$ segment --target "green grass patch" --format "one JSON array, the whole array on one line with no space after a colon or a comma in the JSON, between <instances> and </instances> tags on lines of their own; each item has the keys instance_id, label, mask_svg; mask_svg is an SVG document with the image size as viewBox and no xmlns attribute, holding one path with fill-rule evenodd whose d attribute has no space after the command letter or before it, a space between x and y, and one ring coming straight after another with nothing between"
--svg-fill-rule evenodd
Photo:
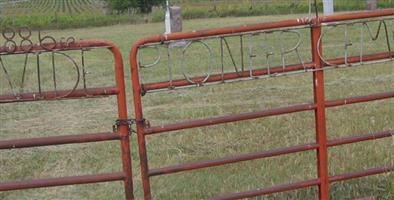
<instances>
[{"instance_id":1,"label":"green grass patch","mask_svg":"<svg viewBox=\"0 0 394 200\"><path fill-rule=\"evenodd\" d=\"M176 132L147 138L150 168L253 152L306 143L315 142L314 116L313 111ZM155 125L192 119L255 111L287 105L313 101L312 74L308 74L280 77L194 88L190 89L149 94L143 97L145 117ZM275 158L265 159L153 178L152 183L154 197L161 200L186 199L202 199L225 193L266 187L316 177L316 154L312 151ZM115 98L8 104L0 104L0 139L49 136L110 131L117 116ZM110 142L84 145L70 145L22 150L0 151L0 180L3 181L101 173L121 170L119 142ZM327 110L327 127L329 139L394 129L394 100L380 101ZM359 67L330 70L325 72L327 100L394 90L394 70L392 62ZM394 162L393 137L379 140L330 149L330 174L334 175L379 166L392 166ZM110 39L118 45L124 55L129 113L133 117L132 100L128 54L133 43L144 36L162 33L164 28L162 23L141 24L49 31L56 38L72 35L78 38L95 38ZM0 200L40 199L44 200L63 199L120 199L124 197L122 183L107 183L5 192L0 193ZM332 199L352 199L366 197L391 200L394 193L394 177L392 173L333 184L331 188ZM87 79L90 86L114 85L112 57L108 52L93 50L86 54ZM216 28L220 25L230 26L300 17L296 15L277 16L205 19L190 20L184 21L184 29L188 31L211 28ZM344 29L336 28L324 41L327 57L343 55ZM316 199L317 192L316 187L263 197L255 199ZM189 51L186 70L194 74L203 73L204 52L197 48ZM135 134L132 138L133 166L136 199L143 199L138 154ZM166 65L162 63L158 66L141 72L145 82L168 79ZM24 55L3 58L12 77L19 81ZM52 88L50 56L42 56L43 85L47 90ZM67 86L74 75L69 73L70 63L59 58L59 69L64 71L58 76L61 86ZM37 88L37 80L34 55L31 55L26 82L30 90ZM306 60L310 58L309 30L302 30L301 56ZM351 55L357 55L360 29L355 26L349 26L349 32L354 46L349 47ZM384 51L384 36L374 42L368 41L368 51ZM256 35L256 44L265 41L277 47L282 39L273 35L266 40ZM4 74L0 71L0 93L8 93L9 89ZM214 49L216 61L220 60L218 43L208 41ZM153 60L157 55L155 50L144 53L144 58ZM260 50L255 63L263 65L264 57ZM228 40L232 48L237 48L237 40ZM293 41L289 35L284 43L291 46ZM77 51L72 56L80 63L80 55ZM392 27L390 27L390 40L394 46ZM220 65L216 62L213 69L220 71ZM287 62L297 62L296 58L290 57ZM178 62L176 70L181 69ZM176 76L182 76L178 70ZM371 28L376 28L376 22Z\"/></svg>"}]
</instances>

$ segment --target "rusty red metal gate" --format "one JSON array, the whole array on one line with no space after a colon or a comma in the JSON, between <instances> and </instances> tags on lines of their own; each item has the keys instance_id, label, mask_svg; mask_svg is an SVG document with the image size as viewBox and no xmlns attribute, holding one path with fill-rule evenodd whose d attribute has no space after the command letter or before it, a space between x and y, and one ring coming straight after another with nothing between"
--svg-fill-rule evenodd
<instances>
[{"instance_id":1,"label":"rusty red metal gate","mask_svg":"<svg viewBox=\"0 0 394 200\"><path fill-rule=\"evenodd\" d=\"M135 114L137 130L141 170L144 194L144 198L148 200L152 198L150 182L151 177L229 164L238 162L271 157L312 150L317 152L317 169L318 173L316 179L276 186L269 188L230 194L213 198L218 200L246 198L315 186L319 188L319 199L329 199L330 191L330 183L393 171L394 166L375 168L364 171L330 176L328 170L328 149L331 147L393 136L394 130L390 130L361 136L328 140L326 133L326 110L330 108L359 103L390 98L394 98L394 91L383 93L332 100L326 100L325 95L324 69L332 69L344 65L348 66L383 60L393 61L394 53L391 49L387 27L384 17L394 16L394 9L386 9L377 11L335 15L310 18L304 18L236 27L223 28L200 31L159 35L144 38L135 43L131 51L130 57ZM311 29L311 51L312 60L304 63L257 69L244 70L242 62L242 71L231 72L190 78L185 75L184 79L172 79L162 82L152 82L142 84L140 75L141 65L138 59L138 54L140 49L157 45L168 45L179 42L198 42L202 39L211 38L220 38L223 42L227 36L239 36L241 41L241 49L243 35L264 31L285 30L300 27ZM300 72L313 72L314 102L254 112L196 120L187 121L159 126L153 126L144 118L142 102L142 96L149 92L160 90L173 89L187 86L217 83L246 78L256 78L277 73L295 73ZM262 152L231 156L220 159L196 162L153 169L149 169L146 142L147 136L152 136L156 134L181 130L254 119L305 111L314 111L315 115L316 139L315 143L283 148ZM358 56L348 56L326 60L322 56L323 49L322 40L322 27L329 26L336 26L342 23L367 23L353 20L373 20L380 21L379 30L384 25L386 34L388 51L367 55L362 53Z\"/></svg>"},{"instance_id":2,"label":"rusty red metal gate","mask_svg":"<svg viewBox=\"0 0 394 200\"><path fill-rule=\"evenodd\" d=\"M133 193L131 160L129 139L130 123L127 116L127 112L122 55L118 47L111 42L103 40L85 40L77 41L72 37L68 38L64 41L57 41L51 36L40 37L39 44L34 44L30 38L32 32L26 28L21 28L18 32L12 29L4 30L3 35L7 41L5 45L0 49L0 58L2 70L7 74L7 69L2 60L2 57L17 55L26 55L26 60L28 54L37 56L38 84L38 91L29 93L16 92L12 86L12 81L9 81L13 94L0 94L0 104L36 101L48 101L87 98L94 98L112 96L117 96L118 119L115 124L113 132L83 134L79 135L54 136L48 137L24 139L17 139L0 141L0 150L26 148L70 144L87 143L107 141L120 141L122 166L123 170L119 172L108 173L45 179L8 182L0 182L0 191L6 191L37 188L70 185L97 183L101 182L124 181L124 186L126 199L130 200L134 199ZM75 87L69 90L60 90L56 89L56 82L55 61L52 60L53 67L53 78L55 90L51 91L42 91L40 73L40 63L39 58L41 54L51 54L53 59L55 54L67 55L63 52L82 52L82 62L84 58L83 56L84 52L93 49L107 49L113 54L116 86L93 88L86 87L84 66L83 62L82 69L72 60L75 65L77 73L77 81ZM23 40L19 46L13 39L17 32ZM82 90L77 88L83 80L83 86Z\"/></svg>"}]
</instances>

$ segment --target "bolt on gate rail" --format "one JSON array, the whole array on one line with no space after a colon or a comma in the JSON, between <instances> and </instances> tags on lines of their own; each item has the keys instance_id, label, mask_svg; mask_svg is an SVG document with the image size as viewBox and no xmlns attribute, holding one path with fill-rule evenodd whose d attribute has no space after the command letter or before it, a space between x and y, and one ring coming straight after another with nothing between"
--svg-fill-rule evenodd
<instances>
[{"instance_id":1,"label":"bolt on gate rail","mask_svg":"<svg viewBox=\"0 0 394 200\"><path fill-rule=\"evenodd\" d=\"M32 32L27 28L23 27L16 31L10 28L2 31L2 35L6 41L4 45L0 49L0 66L9 84L11 94L0 94L0 104L23 102L64 100L71 99L94 98L113 96L117 97L118 118L113 128L114 132L94 133L75 135L70 135L23 139L16 139L0 141L0 150L28 148L57 145L88 143L120 140L121 149L122 171L118 172L77 176L9 182L0 182L0 191L5 191L38 188L82 184L119 181L124 181L125 198L129 200L134 199L133 192L131 159L130 150L129 135L131 122L127 116L127 109L124 78L123 61L120 50L111 42L103 40L84 40L76 41L74 37L62 38L59 42L51 36L42 36L39 32L39 37L38 44L34 44L31 38ZM85 52L95 49L107 49L113 54L116 86L108 87L88 87L85 75L87 74L86 67ZM66 90L60 89L58 83L61 75L58 71L56 59L60 55L72 64L75 77L74 82L71 83L71 89ZM20 85L16 85L9 73L10 68L6 65L5 58L18 55L24 57L24 66L20 81ZM32 56L36 58L35 67L37 71L37 88L33 88L34 92L26 92L25 83L28 59ZM43 91L42 59L39 58L45 55L50 56L50 61L52 69L51 79L54 89L51 91ZM77 63L67 52L80 53L81 63ZM20 44L15 38L19 35L21 38Z\"/></svg>"},{"instance_id":2,"label":"bolt on gate rail","mask_svg":"<svg viewBox=\"0 0 394 200\"><path fill-rule=\"evenodd\" d=\"M151 177L229 164L238 162L265 158L313 150L317 152L317 178L300 182L279 185L274 187L224 195L212 198L217 200L246 198L315 186L319 189L319 199L329 199L329 189L331 183L394 171L394 166L374 168L364 171L330 176L328 170L328 149L331 147L394 136L394 130L391 130L353 137L342 138L327 140L326 117L326 110L334 107L385 99L394 98L394 91L364 96L358 96L333 100L326 100L325 93L324 70L342 67L348 67L379 62L392 62L394 57L391 44L394 39L390 37L390 23L394 27L394 9L383 10L307 18L303 18L235 27L213 29L200 31L159 35L144 38L136 42L131 51L130 57L134 103L143 189L145 199L152 199L150 181ZM287 114L306 111L314 111L315 115L316 139L315 143L301 145L260 152L232 156L214 160L202 161L153 169L149 168L146 143L147 136L152 136L156 134L194 128ZM150 92L175 89L248 79L266 78L297 73L313 73L314 102L254 112L187 121L159 126L151 126L148 120L144 118L142 102L142 97ZM266 60L265 67L253 68L253 60L256 56L253 52L253 41L249 45L249 52L244 52L244 40L260 34L269 34L276 32L293 34L300 39L297 29L310 29L311 61L304 61L299 54L299 42L294 47L287 50L282 47L279 54L282 65L278 66L271 66L270 57L275 53L265 46ZM215 39L220 40L221 63L222 69L221 73L211 74L210 65L206 76L189 77L184 67L186 65L182 59L182 70L183 78L173 79L171 54L169 49L180 44L183 56L188 48L195 43L200 43L211 55L212 49L203 39ZM345 32L344 57L326 59L323 55L323 39L325 34L322 28L333 29L339 26L345 26ZM142 83L143 78L139 72L158 63L162 57L158 50L160 45L167 49L168 81ZM348 48L352 45L348 38L347 26L361 26L361 40L360 55L351 57ZM387 51L371 54L365 54L364 41L367 37L374 41L381 35L386 39L385 47ZM227 41L228 37L239 37L240 44L241 64L240 68L234 61L232 53ZM145 48L157 49L158 55L156 60L150 64L143 64L139 59L139 51ZM231 72L224 72L223 54L226 50L229 54L234 68ZM299 64L287 64L285 57L290 53L295 53L299 59ZM371 22L379 23L377 33L373 34L369 25ZM244 54L249 57L249 68L244 59Z\"/></svg>"}]
</instances>

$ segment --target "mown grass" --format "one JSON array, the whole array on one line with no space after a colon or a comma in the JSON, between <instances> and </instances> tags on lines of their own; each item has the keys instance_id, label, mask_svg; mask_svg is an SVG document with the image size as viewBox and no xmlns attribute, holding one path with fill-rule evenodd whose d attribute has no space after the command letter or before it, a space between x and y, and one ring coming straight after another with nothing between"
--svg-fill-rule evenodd
<instances>
[{"instance_id":1,"label":"mown grass","mask_svg":"<svg viewBox=\"0 0 394 200\"><path fill-rule=\"evenodd\" d=\"M287 146L315 142L313 111L189 130L148 137L148 151L150 168L223 157L229 155L260 151ZM247 112L313 101L312 74L302 74L285 77L281 77L166 92L148 94L144 97L145 117L154 125L213 116ZM241 191L308 179L316 177L316 156L314 151L273 158L253 161L153 178L152 186L155 199L203 199L228 192ZM4 139L105 131L110 131L116 116L115 98L89 100L25 103L0 105L1 115L0 138ZM96 173L121 170L119 146L117 142L4 151L0 151L0 181ZM328 110L328 134L330 139L379 131L394 129L394 100L386 100L375 102L348 106ZM326 92L327 100L394 90L394 70L392 63L326 71ZM394 162L393 137L379 140L330 149L330 174L332 175L380 166L391 166ZM0 193L0 199L123 199L123 188L120 182L79 186L71 186ZM162 32L162 24L154 23L142 25L119 25L107 27L51 31L56 37L72 35L82 38L99 38L110 39L119 45L126 61L132 43L144 36ZM350 199L362 197L374 197L378 199L392 199L394 192L393 173L369 177L332 185L332 199ZM90 51L88 55L88 86L111 85L113 81L111 59L104 51ZM210 19L185 21L185 30L213 28L218 24L237 25L296 17L296 15L238 18ZM188 73L203 74L203 65L206 61L206 53L196 46L187 53ZM258 199L315 199L317 192L315 188L277 194ZM343 29L338 28L326 40L329 56L342 55ZM168 76L165 60L156 67L142 72L144 81L166 80ZM134 180L137 199L142 199L142 193L135 134L132 141ZM22 71L23 58L5 58L13 78ZM61 86L70 86L73 76L65 76L71 72L68 62L60 57L58 63L64 74ZM300 48L303 59L308 60L310 51L308 30L301 30L303 42ZM354 44L350 51L356 56L359 50L358 27L349 27ZM51 89L49 57L42 57L43 69L46 74L45 88ZM269 36L267 41L262 35L253 39L260 42L266 41L277 48L282 38L277 35ZM34 60L32 57L28 80L30 91L36 87ZM218 43L214 41L206 41L213 47L215 55L214 71L220 71ZM128 90L129 114L133 115L128 62L125 63ZM376 44L368 43L369 51L384 51L384 40L382 36ZM10 91L1 72L1 93ZM152 51L144 51L142 58L153 60L156 54ZM240 53L235 53L238 44L236 39L229 39L237 60ZM174 67L176 76L181 77L181 67L178 61ZM287 47L291 47L295 36L285 36ZM264 68L264 59L259 55L254 62ZM288 62L298 62L292 54ZM79 61L78 52L72 55ZM256 49L258 55L264 52L260 49ZM233 70L230 65L226 70Z\"/></svg>"}]
</instances>

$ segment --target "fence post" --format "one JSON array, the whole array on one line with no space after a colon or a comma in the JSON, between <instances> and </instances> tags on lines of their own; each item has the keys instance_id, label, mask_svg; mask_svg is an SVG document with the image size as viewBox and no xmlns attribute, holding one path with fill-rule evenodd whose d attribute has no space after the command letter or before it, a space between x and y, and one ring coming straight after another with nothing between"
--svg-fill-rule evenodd
<instances>
[{"instance_id":1,"label":"fence post","mask_svg":"<svg viewBox=\"0 0 394 200\"><path fill-rule=\"evenodd\" d=\"M125 194L126 200L134 200L133 188L132 171L132 165L130 143L130 135L129 137L130 127L126 124L120 124L118 128L118 133L120 137L121 147L122 166L123 170L126 176L124 182ZM120 51L117 47L113 47L110 49L114 56L115 62L115 74L116 78L117 86L120 90L117 96L118 106L118 116L120 120L127 120L128 118L127 106L126 95L125 82L124 77L123 60L122 55Z\"/></svg>"},{"instance_id":2,"label":"fence post","mask_svg":"<svg viewBox=\"0 0 394 200\"><path fill-rule=\"evenodd\" d=\"M317 155L318 175L320 180L319 189L319 200L329 200L329 191L328 168L328 161L327 138L326 130L325 97L324 75L322 58L318 55L320 51L322 54L322 46L321 41L319 42L322 32L321 22L320 24L319 18L315 18L315 21L311 29L312 59L315 66L314 67L313 79L314 79L313 85L314 91L314 102L316 106L315 113L316 142L318 143Z\"/></svg>"},{"instance_id":3,"label":"fence post","mask_svg":"<svg viewBox=\"0 0 394 200\"><path fill-rule=\"evenodd\" d=\"M142 97L142 90L140 82L138 66L137 57L139 46L144 43L138 43L133 46L130 55L131 72L132 76L131 77L134 102L134 109L135 115L137 136L139 151L140 163L140 167L142 183L144 195L144 200L151 200L152 198L150 187L149 170L147 153L146 148L146 136L144 130L145 126L145 122L143 117L142 102L141 95Z\"/></svg>"}]
</instances>

